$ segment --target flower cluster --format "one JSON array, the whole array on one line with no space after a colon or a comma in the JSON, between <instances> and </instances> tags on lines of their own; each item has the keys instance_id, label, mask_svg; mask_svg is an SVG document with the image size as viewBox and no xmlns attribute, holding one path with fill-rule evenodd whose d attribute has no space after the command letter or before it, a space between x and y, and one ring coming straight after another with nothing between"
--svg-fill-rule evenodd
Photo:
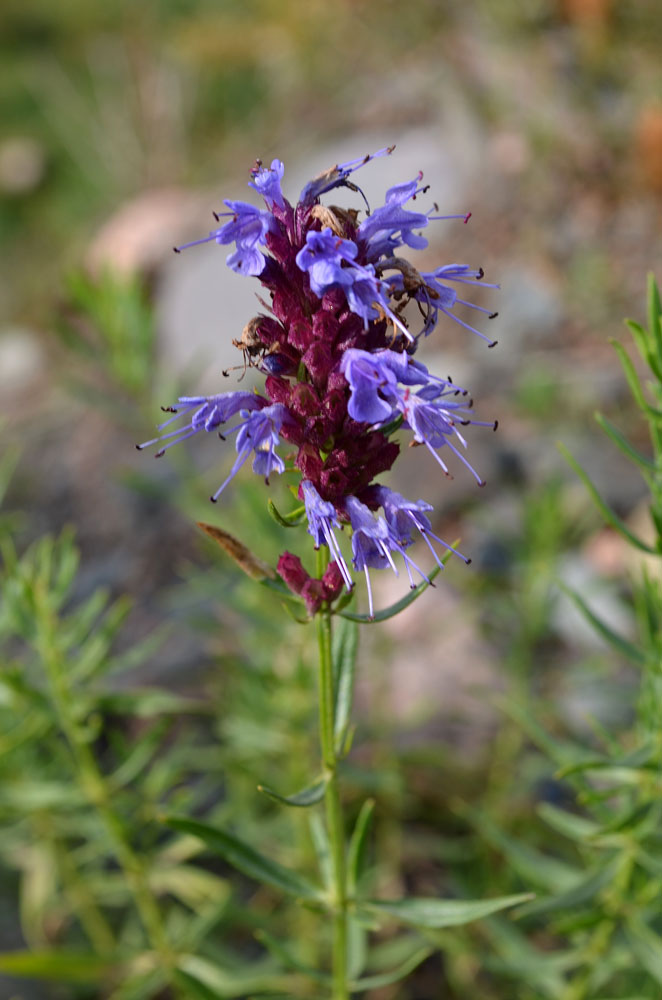
<instances>
[{"instance_id":1,"label":"flower cluster","mask_svg":"<svg viewBox=\"0 0 662 1000\"><path fill-rule=\"evenodd\" d=\"M389 567L398 573L395 557L401 557L410 582L414 586L412 571L428 579L407 551L419 533L441 566L433 541L447 550L451 547L432 532L427 502L408 500L374 480L392 467L400 451L395 432L405 429L414 444L425 445L448 476L444 454L456 454L482 486L482 480L466 458L463 428L470 424L496 426L472 419L472 403L466 390L430 373L414 356L420 339L429 335L443 313L493 345L493 341L454 314L456 304L468 306L492 316L497 315L458 297L457 287L482 282L483 270L452 264L429 272L419 271L399 253L404 246L422 250L428 243L422 232L432 220L469 218L469 214L439 216L435 205L430 211L413 210L411 204L426 193L421 176L387 190L385 203L359 220L359 211L321 204L321 195L343 187L360 192L351 175L370 160L391 153L392 148L329 169L306 185L294 206L282 194L283 163L275 159L268 168L257 162L249 185L264 198L264 210L242 201L225 201L226 211L214 216L221 225L208 236L175 250L210 241L235 246L226 263L238 273L257 276L271 298L267 311L251 320L235 344L243 350L245 359L265 374L264 394L236 391L208 397L185 397L167 411L173 414L159 428L162 434L138 447L158 446L157 454L200 431L217 431L223 439L236 432L236 459L228 477L212 496L213 501L252 454L254 471L266 479L286 466L276 450L282 439L294 448L293 462L301 477L299 490L316 548L327 546L333 561L323 580L312 580L295 557L285 553L278 570L291 589L303 596L311 613L353 584L352 572L339 543L338 532L350 527L353 570L366 573L371 616L374 610L368 569ZM406 310L409 303L422 322L413 330ZM165 429L180 418L176 430Z\"/></svg>"}]
</instances>

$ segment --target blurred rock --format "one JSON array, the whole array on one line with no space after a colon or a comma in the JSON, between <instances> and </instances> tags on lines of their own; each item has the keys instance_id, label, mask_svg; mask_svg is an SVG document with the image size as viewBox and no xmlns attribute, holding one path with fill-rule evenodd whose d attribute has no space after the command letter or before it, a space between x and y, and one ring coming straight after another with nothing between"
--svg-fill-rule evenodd
<instances>
[{"instance_id":1,"label":"blurred rock","mask_svg":"<svg viewBox=\"0 0 662 1000\"><path fill-rule=\"evenodd\" d=\"M16 136L3 141L0 145L0 192L9 195L22 195L30 193L39 185L45 175L46 167L46 160L44 151L42 146L32 138Z\"/></svg>"},{"instance_id":2,"label":"blurred rock","mask_svg":"<svg viewBox=\"0 0 662 1000\"><path fill-rule=\"evenodd\" d=\"M20 327L11 327L0 332L0 391L5 394L21 393L45 370L45 362L43 348L37 335L29 329Z\"/></svg>"},{"instance_id":3,"label":"blurred rock","mask_svg":"<svg viewBox=\"0 0 662 1000\"><path fill-rule=\"evenodd\" d=\"M491 138L489 144L489 159L502 173L508 175L518 175L524 172L529 166L531 162L531 150L529 142L523 133L512 130L503 130L495 133Z\"/></svg>"},{"instance_id":4,"label":"blurred rock","mask_svg":"<svg viewBox=\"0 0 662 1000\"><path fill-rule=\"evenodd\" d=\"M485 694L500 689L497 656L482 639L475 612L449 584L437 577L436 586L425 592L403 614L388 620L380 626L380 634L374 639L377 649L364 660L377 666L359 682L359 709L367 714L371 705L377 704L401 727L415 726L417 739L429 739L429 728L444 729L449 722L464 729L472 747L477 747L491 735L496 716ZM407 586L404 575L399 579L389 574L372 573L376 607L384 607L402 598ZM416 554L428 566L424 551ZM388 652L379 644L388 641Z\"/></svg>"},{"instance_id":5,"label":"blurred rock","mask_svg":"<svg viewBox=\"0 0 662 1000\"><path fill-rule=\"evenodd\" d=\"M205 201L202 196L179 188L165 188L146 192L121 206L100 228L88 251L87 264L95 272L106 269L125 275L144 274L152 271L172 254L172 247L188 238L197 217L203 218ZM207 204L206 217L211 220L211 204ZM203 229L200 235L206 235Z\"/></svg>"}]
</instances>

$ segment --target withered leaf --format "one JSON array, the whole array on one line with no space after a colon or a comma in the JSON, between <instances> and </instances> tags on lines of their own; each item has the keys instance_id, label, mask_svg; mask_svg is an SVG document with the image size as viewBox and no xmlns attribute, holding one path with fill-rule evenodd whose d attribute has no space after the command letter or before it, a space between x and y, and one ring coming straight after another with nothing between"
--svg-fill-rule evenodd
<instances>
[{"instance_id":1,"label":"withered leaf","mask_svg":"<svg viewBox=\"0 0 662 1000\"><path fill-rule=\"evenodd\" d=\"M274 569L256 556L242 543L232 535L219 527L202 522L197 522L198 526L226 552L248 576L258 581L265 579L276 579L276 573Z\"/></svg>"}]
</instances>

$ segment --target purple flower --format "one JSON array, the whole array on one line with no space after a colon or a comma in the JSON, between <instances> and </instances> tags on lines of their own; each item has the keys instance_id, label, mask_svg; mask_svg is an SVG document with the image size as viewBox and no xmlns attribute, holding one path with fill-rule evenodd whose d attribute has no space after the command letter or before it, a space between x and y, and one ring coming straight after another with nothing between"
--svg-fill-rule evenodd
<instances>
[{"instance_id":1,"label":"purple flower","mask_svg":"<svg viewBox=\"0 0 662 1000\"><path fill-rule=\"evenodd\" d=\"M322 232L308 231L306 244L296 256L296 262L300 270L308 272L312 291L320 297L331 288L338 286L347 287L354 281L354 274L349 268L343 267L343 264L354 260L358 252L356 244L351 241L340 238L327 227Z\"/></svg>"},{"instance_id":2,"label":"purple flower","mask_svg":"<svg viewBox=\"0 0 662 1000\"><path fill-rule=\"evenodd\" d=\"M140 450L164 441L170 441L156 452L155 457L161 457L168 448L192 436L200 430L210 431L214 430L240 411L249 411L268 406L268 401L254 392L236 391L205 397L179 397L178 405L165 408L172 416L158 426L158 430L165 428L182 417L194 411L189 424L145 442L136 446Z\"/></svg>"},{"instance_id":3,"label":"purple flower","mask_svg":"<svg viewBox=\"0 0 662 1000\"><path fill-rule=\"evenodd\" d=\"M367 506L351 495L345 502L345 510L350 519L353 533L352 538L353 565L357 571L364 571L368 593L370 618L374 617L374 606L368 568L382 569L390 566L397 577L399 574L391 553L401 554L404 561L411 587L415 586L411 572L411 566L420 574L423 579L429 581L428 577L410 558L383 516L375 517Z\"/></svg>"},{"instance_id":4,"label":"purple flower","mask_svg":"<svg viewBox=\"0 0 662 1000\"><path fill-rule=\"evenodd\" d=\"M255 473L264 477L267 482L270 474L274 471L281 473L285 467L283 460L274 450L280 441L278 433L284 422L290 419L288 411L282 404L277 403L252 413L242 409L241 415L244 419L241 424L235 426L229 433L238 431L236 442L237 457L227 478L210 499L215 502L225 487L234 477L253 452L255 456L252 468Z\"/></svg>"},{"instance_id":5,"label":"purple flower","mask_svg":"<svg viewBox=\"0 0 662 1000\"><path fill-rule=\"evenodd\" d=\"M264 245L268 233L273 230L276 224L273 215L268 211L263 211L247 202L226 200L224 202L232 211L216 215L217 219L227 215L231 216L230 221L204 238L187 243L175 248L177 252L187 248L214 240L220 244L236 243L236 250L226 258L226 262L231 269L238 273L249 275L259 275L264 268L266 261L265 255L257 249L259 245Z\"/></svg>"},{"instance_id":6,"label":"purple flower","mask_svg":"<svg viewBox=\"0 0 662 1000\"><path fill-rule=\"evenodd\" d=\"M323 194L335 188L343 186L354 188L348 178L352 173L372 160L382 156L391 154L395 146L383 148L375 153L331 167L306 184L301 193L299 200L300 204L304 206L311 205Z\"/></svg>"},{"instance_id":7,"label":"purple flower","mask_svg":"<svg viewBox=\"0 0 662 1000\"><path fill-rule=\"evenodd\" d=\"M392 419L398 411L398 401L403 393L397 382L407 385L425 385L431 379L425 366L412 360L405 352L396 352L389 349L373 352L349 348L342 356L340 370L349 383L351 391L348 413L355 420L372 424L384 423Z\"/></svg>"},{"instance_id":8,"label":"purple flower","mask_svg":"<svg viewBox=\"0 0 662 1000\"><path fill-rule=\"evenodd\" d=\"M308 533L313 537L316 550L322 544L326 544L333 555L348 589L353 587L352 578L334 533L334 528L341 528L334 505L322 499L312 483L307 480L303 480L301 485L308 524Z\"/></svg>"},{"instance_id":9,"label":"purple flower","mask_svg":"<svg viewBox=\"0 0 662 1000\"><path fill-rule=\"evenodd\" d=\"M453 442L455 438L465 449L467 444L457 425L475 424L497 428L494 423L476 421L470 418L470 409L466 403L448 397L451 393L454 397L459 390L453 386L445 389L440 386L427 386L416 394L407 389L400 398L399 403L404 419L404 425L413 431L415 441L425 445L438 462L446 475L451 476L447 466L436 450L446 445L458 457L474 476L479 486L484 486L484 481Z\"/></svg>"},{"instance_id":10,"label":"purple flower","mask_svg":"<svg viewBox=\"0 0 662 1000\"><path fill-rule=\"evenodd\" d=\"M281 182L284 172L284 164L279 159L274 159L269 168L264 167L252 172L253 179L248 185L263 196L268 206L276 205L282 210L285 206L285 201L281 189Z\"/></svg>"},{"instance_id":11,"label":"purple flower","mask_svg":"<svg viewBox=\"0 0 662 1000\"><path fill-rule=\"evenodd\" d=\"M444 541L431 530L431 524L425 512L433 510L433 506L422 500L416 502L406 500L402 495L383 486L374 487L372 494L375 500L383 507L385 520L393 535L403 549L413 544L412 530L417 530L423 538L431 552L438 566L443 569L443 565L429 539L430 537L455 554L468 564L470 560L453 547Z\"/></svg>"},{"instance_id":12,"label":"purple flower","mask_svg":"<svg viewBox=\"0 0 662 1000\"><path fill-rule=\"evenodd\" d=\"M426 336L436 327L440 311L450 317L453 321L475 333L491 347L495 346L496 342L474 327L457 317L451 310L457 303L485 314L491 320L499 314L460 298L459 299L456 290L443 283L445 281L474 285L480 282L484 287L499 288L499 285L482 282L484 272L480 269L471 269L467 266L454 264L440 267L431 272L421 272L423 284L413 296L428 310L422 333Z\"/></svg>"},{"instance_id":13,"label":"purple flower","mask_svg":"<svg viewBox=\"0 0 662 1000\"><path fill-rule=\"evenodd\" d=\"M401 206L426 189L418 187L422 176L420 172L415 180L391 187L387 192L384 205L378 208L361 223L358 230L358 237L367 244L369 259L374 260L383 255L390 256L396 248L404 244L417 249L426 248L428 240L411 230L425 228L429 220L426 214L408 211Z\"/></svg>"}]
</instances>

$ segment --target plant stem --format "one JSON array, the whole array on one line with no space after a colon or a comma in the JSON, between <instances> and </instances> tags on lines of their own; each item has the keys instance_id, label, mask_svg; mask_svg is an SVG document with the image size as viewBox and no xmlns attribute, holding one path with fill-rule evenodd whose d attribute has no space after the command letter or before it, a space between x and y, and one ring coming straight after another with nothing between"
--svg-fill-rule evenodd
<instances>
[{"instance_id":1,"label":"plant stem","mask_svg":"<svg viewBox=\"0 0 662 1000\"><path fill-rule=\"evenodd\" d=\"M111 805L110 794L98 765L72 708L74 703L65 680L66 668L57 652L57 641L53 628L46 628L40 644L40 652L49 681L52 699L59 725L67 741L75 764L80 787L87 799L96 809L102 821L133 896L137 910L151 946L168 973L174 968L175 960L168 941L158 907L149 887L147 874L138 855L133 851L121 820Z\"/></svg>"},{"instance_id":2,"label":"plant stem","mask_svg":"<svg viewBox=\"0 0 662 1000\"><path fill-rule=\"evenodd\" d=\"M348 1000L349 996L347 981L347 890L345 832L338 777L338 759L336 754L334 728L335 718L335 698L331 643L331 616L328 607L318 612L316 618L319 653L319 711L321 755L326 776L325 803L328 834L331 850L333 884L332 889L333 927L333 1000ZM324 555L318 561L318 576L323 572Z\"/></svg>"}]
</instances>

